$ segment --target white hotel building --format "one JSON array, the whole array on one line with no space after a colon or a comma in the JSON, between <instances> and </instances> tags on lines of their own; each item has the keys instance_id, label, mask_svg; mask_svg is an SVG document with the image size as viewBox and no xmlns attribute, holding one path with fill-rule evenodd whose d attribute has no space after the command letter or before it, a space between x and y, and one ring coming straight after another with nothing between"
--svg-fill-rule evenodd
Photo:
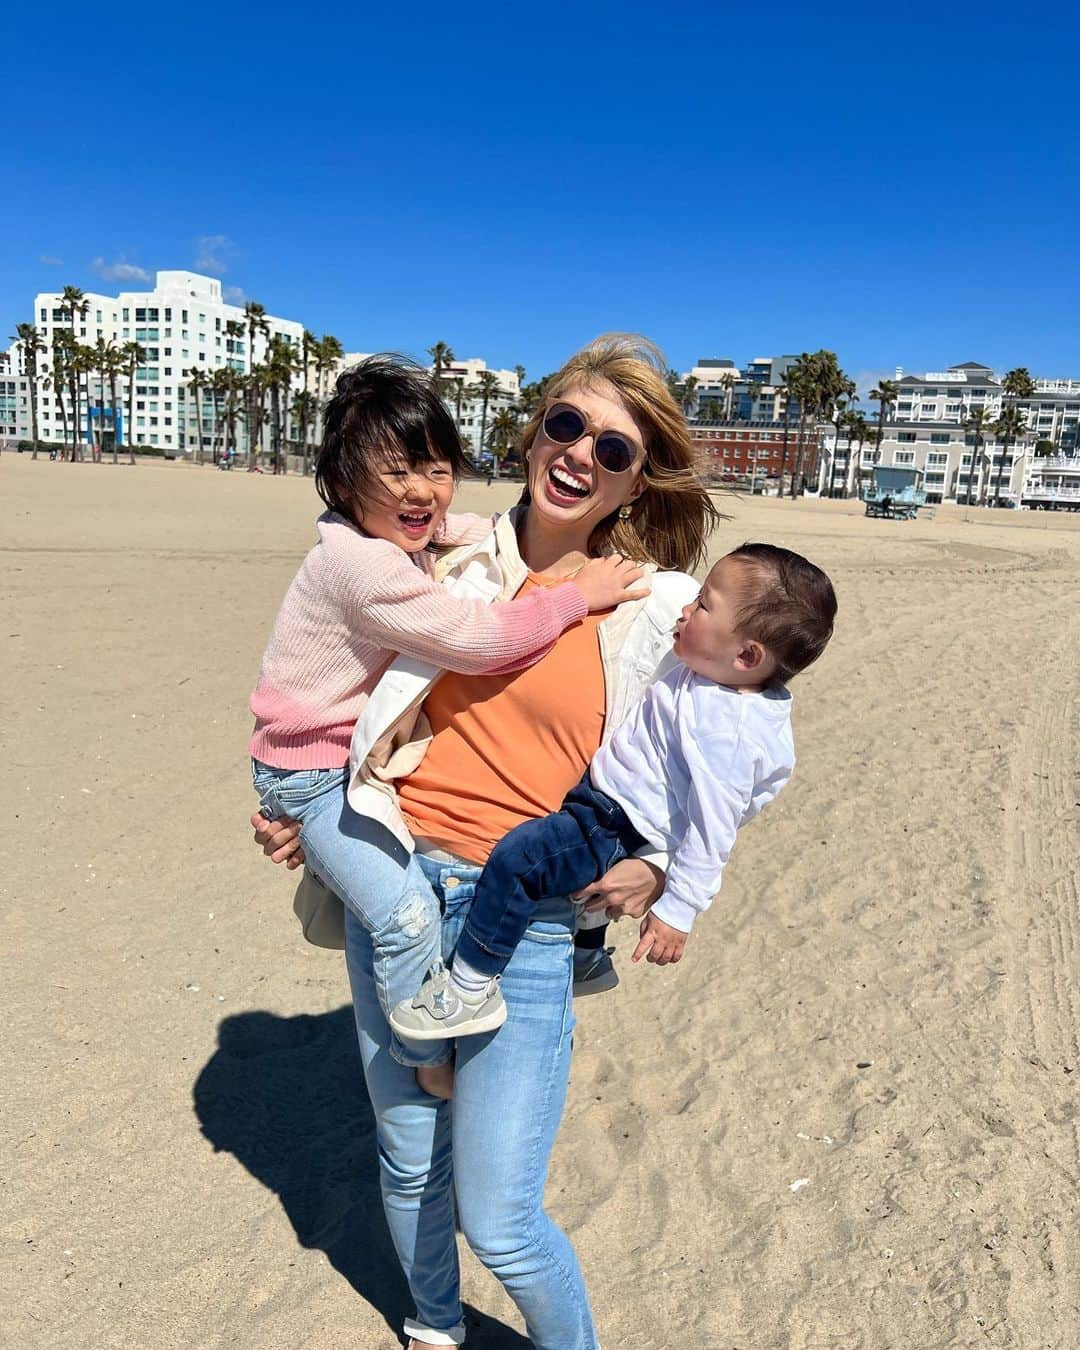
<instances>
[{"instance_id":1,"label":"white hotel building","mask_svg":"<svg viewBox=\"0 0 1080 1350\"><path fill-rule=\"evenodd\" d=\"M119 345L133 339L147 350L146 365L135 372L134 427L128 429L128 382L125 375L118 379L118 443L153 446L175 455L190 454L198 444L195 400L188 388L187 373L193 366L211 373L226 366L245 373L249 370L249 337L243 308L223 301L220 280L186 271L157 271L153 290L122 292L115 297L85 292L86 312L75 319L74 330L78 342L93 346L99 337ZM33 320L47 348L38 358L38 423L40 440L59 443L65 439L59 400L63 399L70 432L71 414L68 391L54 389L51 378L53 332L72 328L71 314L62 306L60 292L37 294ZM268 335L255 334L254 362L263 359L271 336L282 335L299 349L304 325L267 314ZM84 396L77 414L81 438L90 444L90 411ZM210 448L213 410L204 405L203 445ZM90 401L96 406L100 393L96 375L89 376ZM29 409L24 424L20 418L18 435L29 437ZM228 321L244 326L241 335L229 335ZM238 433L244 450L244 418L238 418ZM9 355L16 364L22 358L16 346Z\"/></svg>"},{"instance_id":2,"label":"white hotel building","mask_svg":"<svg viewBox=\"0 0 1080 1350\"><path fill-rule=\"evenodd\" d=\"M897 370L898 398L885 425L879 464L912 466L923 471L928 502L966 501L975 436L964 426L974 410L984 409L987 424L974 486L992 501L1000 470L1001 497L1026 507L1080 507L1080 445L1077 438L1080 419L1080 380L1035 379L1036 393L1017 404L1026 416L1028 430L1002 460L1003 448L990 428L1003 409L1001 380L986 366L966 362L943 371L909 376ZM827 434L819 484L824 492L834 483L838 489L848 481L849 455L859 448L842 437L837 447L834 428ZM868 481L875 461L876 423L871 412L871 433L861 450L861 481Z\"/></svg>"},{"instance_id":3,"label":"white hotel building","mask_svg":"<svg viewBox=\"0 0 1080 1350\"><path fill-rule=\"evenodd\" d=\"M153 290L121 292L117 297L85 292L86 314L75 316L75 338L91 347L99 337L118 346L136 340L147 352L146 364L135 373L134 427L128 427L129 396L127 375L117 377L117 444L155 446L168 455L191 456L198 446L196 401L190 390L188 373L194 366L209 374L226 366L246 374L250 367L249 333L243 308L223 300L220 280L188 271L157 271ZM70 391L54 389L52 382L52 335L59 329L72 329L72 315L62 305L60 291L36 295L33 321L47 349L38 356L37 400L39 441L60 444L71 434ZM0 443L29 440L31 433L29 382L24 372L21 346L17 343L0 355ZM480 374L488 369L484 359L472 358L454 362L441 373L446 381L462 380L461 403L450 386L445 397L468 449L478 453L484 410L477 388ZM298 322L266 314L269 334L255 333L253 363L262 361L272 336L284 336L299 351L305 326ZM510 370L492 370L499 384L487 403L487 431L498 411L517 402L520 393L517 373ZM89 405L84 391L77 416L82 441L91 444L91 407L97 408L103 396L96 373L88 377ZM215 416L211 398L202 397L202 437L204 453L210 451L215 434ZM326 393L332 393L338 373L363 359L366 353L349 353L324 377ZM242 415L235 421L240 453L246 453L246 420ZM230 321L243 327L240 334L229 334ZM315 393L317 382L312 368L308 388Z\"/></svg>"}]
</instances>

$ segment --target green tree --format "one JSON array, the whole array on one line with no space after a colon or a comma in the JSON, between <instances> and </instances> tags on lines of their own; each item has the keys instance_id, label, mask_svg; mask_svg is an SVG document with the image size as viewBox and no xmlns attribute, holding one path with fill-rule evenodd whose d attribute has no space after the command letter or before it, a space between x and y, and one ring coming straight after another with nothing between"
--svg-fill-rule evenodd
<instances>
[{"instance_id":1,"label":"green tree","mask_svg":"<svg viewBox=\"0 0 1080 1350\"><path fill-rule=\"evenodd\" d=\"M993 504L997 506L1000 500L1001 482L1005 462L1008 456L1010 446L1022 438L1027 429L1024 413L1015 403L1004 406L992 429L1001 444L994 486Z\"/></svg>"},{"instance_id":2,"label":"green tree","mask_svg":"<svg viewBox=\"0 0 1080 1350\"><path fill-rule=\"evenodd\" d=\"M95 461L100 463L104 446L105 420L105 391L108 380L108 372L113 348L111 342L107 342L103 337L98 337L92 349L93 355L93 369L98 377L98 411L95 419L89 397L91 427L92 431Z\"/></svg>"},{"instance_id":3,"label":"green tree","mask_svg":"<svg viewBox=\"0 0 1080 1350\"><path fill-rule=\"evenodd\" d=\"M122 345L121 352L126 363L128 382L128 412L127 437L129 452L129 463L133 465L135 461L134 449L135 443L135 414L136 380L137 369L145 365L147 358L147 350L136 341L127 341Z\"/></svg>"},{"instance_id":4,"label":"green tree","mask_svg":"<svg viewBox=\"0 0 1080 1350\"><path fill-rule=\"evenodd\" d=\"M493 419L488 443L493 455L496 477L499 468L516 442L520 429L517 411L511 405L497 411Z\"/></svg>"},{"instance_id":5,"label":"green tree","mask_svg":"<svg viewBox=\"0 0 1080 1350\"><path fill-rule=\"evenodd\" d=\"M18 323L16 327L16 332L12 340L20 345L24 369L28 379L30 404L31 424L32 460L37 460L39 448L37 398L38 356L47 352L48 348L36 326L31 323Z\"/></svg>"},{"instance_id":6,"label":"green tree","mask_svg":"<svg viewBox=\"0 0 1080 1350\"><path fill-rule=\"evenodd\" d=\"M869 394L870 399L879 403L876 439L874 453L874 463L879 462L884 432L884 426L889 410L896 402L899 391L899 384L893 380L882 379Z\"/></svg>"},{"instance_id":7,"label":"green tree","mask_svg":"<svg viewBox=\"0 0 1080 1350\"><path fill-rule=\"evenodd\" d=\"M68 424L65 392L67 381L67 363L73 344L70 331L62 329L54 329L52 340L52 386L60 412L63 430L63 442L66 447L68 439Z\"/></svg>"},{"instance_id":8,"label":"green tree","mask_svg":"<svg viewBox=\"0 0 1080 1350\"><path fill-rule=\"evenodd\" d=\"M460 427L462 412L462 405L465 389L465 382L463 378L457 377L449 382L449 388L454 401L455 409L455 417L460 432Z\"/></svg>"},{"instance_id":9,"label":"green tree","mask_svg":"<svg viewBox=\"0 0 1080 1350\"><path fill-rule=\"evenodd\" d=\"M970 506L978 504L979 495L980 473L982 462L982 449L985 442L985 433L988 428L988 414L984 407L971 408L968 418L963 424L965 430L973 440L967 481L966 504Z\"/></svg>"},{"instance_id":10,"label":"green tree","mask_svg":"<svg viewBox=\"0 0 1080 1350\"><path fill-rule=\"evenodd\" d=\"M340 341L332 335L324 334L319 340L315 355L315 362L317 382L318 411L320 422L320 430L317 438L321 441L321 431L322 417L328 397L327 385L329 375L344 358L344 350Z\"/></svg>"},{"instance_id":11,"label":"green tree","mask_svg":"<svg viewBox=\"0 0 1080 1350\"><path fill-rule=\"evenodd\" d=\"M697 390L699 383L699 379L691 374L680 384L680 391L679 404L685 416L689 418L698 400Z\"/></svg>"},{"instance_id":12,"label":"green tree","mask_svg":"<svg viewBox=\"0 0 1080 1350\"><path fill-rule=\"evenodd\" d=\"M203 423L202 392L208 383L209 375L196 364L184 372L194 400L197 432L195 462L200 465L204 463L203 438Z\"/></svg>"},{"instance_id":13,"label":"green tree","mask_svg":"<svg viewBox=\"0 0 1080 1350\"><path fill-rule=\"evenodd\" d=\"M307 475L313 472L313 460L312 447L306 433L306 428L313 425L317 410L317 401L315 395L305 389L298 391L292 401L291 414L299 424L301 445L304 464L303 473Z\"/></svg>"},{"instance_id":14,"label":"green tree","mask_svg":"<svg viewBox=\"0 0 1080 1350\"><path fill-rule=\"evenodd\" d=\"M1001 436L999 428L1003 426L1007 431L995 478L994 501L995 507L1000 499L1001 476L1009 442L1019 440L1026 430L1026 421L1019 407L1021 402L1030 398L1036 393L1036 386L1028 368L1021 367L1008 370L1002 381L1003 405L1001 414L994 428L996 435ZM1017 413L1016 417L1005 417L1008 412Z\"/></svg>"},{"instance_id":15,"label":"green tree","mask_svg":"<svg viewBox=\"0 0 1080 1350\"><path fill-rule=\"evenodd\" d=\"M487 418L490 400L499 390L498 378L490 371L485 370L479 373L477 384L482 406L482 417L479 441L479 445L482 449L486 444ZM495 466L497 472L498 465L497 460Z\"/></svg>"},{"instance_id":16,"label":"green tree","mask_svg":"<svg viewBox=\"0 0 1080 1350\"><path fill-rule=\"evenodd\" d=\"M110 343L110 348L107 367L110 391L110 405L112 417L112 461L114 465L118 463L119 424L118 411L117 384L118 378L123 372L125 368L125 360L122 350Z\"/></svg>"},{"instance_id":17,"label":"green tree","mask_svg":"<svg viewBox=\"0 0 1080 1350\"><path fill-rule=\"evenodd\" d=\"M794 499L798 490L798 471L803 459L803 449L806 420L816 397L815 370L814 359L809 353L803 352L785 373L783 386L787 394L785 410L778 497L782 498L784 494L784 476L787 462L788 430L790 422L792 400L797 402L799 411L796 443L792 465L790 494Z\"/></svg>"},{"instance_id":18,"label":"green tree","mask_svg":"<svg viewBox=\"0 0 1080 1350\"><path fill-rule=\"evenodd\" d=\"M428 349L428 353L432 358L433 365L432 382L437 391L441 391L443 370L448 368L457 358L449 345L440 341Z\"/></svg>"},{"instance_id":19,"label":"green tree","mask_svg":"<svg viewBox=\"0 0 1080 1350\"><path fill-rule=\"evenodd\" d=\"M271 432L272 452L275 476L286 469L287 444L285 418L284 414L291 406L291 380L299 369L299 355L287 337L276 333L269 343L265 366L265 384L271 399Z\"/></svg>"}]
</instances>

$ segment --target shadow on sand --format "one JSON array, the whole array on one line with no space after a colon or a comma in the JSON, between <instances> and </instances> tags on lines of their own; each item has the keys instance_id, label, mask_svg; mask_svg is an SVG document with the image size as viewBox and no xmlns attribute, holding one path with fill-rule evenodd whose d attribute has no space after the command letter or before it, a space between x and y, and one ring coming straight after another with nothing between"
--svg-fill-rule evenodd
<instances>
[{"instance_id":1,"label":"shadow on sand","mask_svg":"<svg viewBox=\"0 0 1080 1350\"><path fill-rule=\"evenodd\" d=\"M220 1023L218 1048L202 1070L194 1086L194 1108L204 1134L216 1150L230 1152L259 1181L278 1196L302 1246L323 1250L335 1269L383 1316L395 1336L412 1307L383 1215L379 1185L374 1120L359 1061L351 1006L328 1013L285 1018L260 1010L229 1016ZM484 1313L466 1309L469 1350L528 1350L529 1340Z\"/></svg>"}]
</instances>

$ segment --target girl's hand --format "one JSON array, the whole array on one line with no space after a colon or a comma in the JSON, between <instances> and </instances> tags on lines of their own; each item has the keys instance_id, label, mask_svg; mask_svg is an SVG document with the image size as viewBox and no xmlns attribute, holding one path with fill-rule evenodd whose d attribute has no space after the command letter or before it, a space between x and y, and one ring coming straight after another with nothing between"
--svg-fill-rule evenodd
<instances>
[{"instance_id":1,"label":"girl's hand","mask_svg":"<svg viewBox=\"0 0 1080 1350\"><path fill-rule=\"evenodd\" d=\"M263 850L264 854L275 863L286 862L288 870L294 870L305 862L305 856L299 837L301 826L300 822L290 817L282 817L271 822L259 814L251 816L250 822L254 830L254 840Z\"/></svg>"},{"instance_id":2,"label":"girl's hand","mask_svg":"<svg viewBox=\"0 0 1080 1350\"><path fill-rule=\"evenodd\" d=\"M605 911L609 919L616 920L625 915L640 919L663 891L666 876L660 869L640 858L628 858L618 863L601 878L572 897L577 900L587 900L585 908L590 911Z\"/></svg>"},{"instance_id":3,"label":"girl's hand","mask_svg":"<svg viewBox=\"0 0 1080 1350\"><path fill-rule=\"evenodd\" d=\"M649 594L650 586L636 587L632 585L645 575L641 565L618 555L611 555L589 561L572 579L585 596L590 613L610 609L625 601L643 599Z\"/></svg>"},{"instance_id":4,"label":"girl's hand","mask_svg":"<svg viewBox=\"0 0 1080 1350\"><path fill-rule=\"evenodd\" d=\"M646 956L649 963L662 965L678 963L682 956L688 934L674 928L651 914L647 914L641 924L639 941L631 957L631 962L636 963Z\"/></svg>"}]
</instances>

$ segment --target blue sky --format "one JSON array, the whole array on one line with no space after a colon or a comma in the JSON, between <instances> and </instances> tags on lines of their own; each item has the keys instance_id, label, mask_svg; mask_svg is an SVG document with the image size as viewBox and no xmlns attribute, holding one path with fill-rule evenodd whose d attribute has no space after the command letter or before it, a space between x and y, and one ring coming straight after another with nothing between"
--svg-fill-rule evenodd
<instances>
[{"instance_id":1,"label":"blue sky","mask_svg":"<svg viewBox=\"0 0 1080 1350\"><path fill-rule=\"evenodd\" d=\"M592 4L494 7L429 3L302 7L188 4L93 7L62 0L42 14L14 5L6 20L5 244L0 253L0 340L31 315L33 293L70 283L109 293L132 271L202 265L271 311L340 337L348 350L396 349L419 354L437 339L501 367L522 362L535 379L600 330L635 329L655 338L681 370L703 355L748 358L829 346L852 375L938 368L967 359L1080 377L1080 281L1077 274L1080 120L1075 72L1079 22L1070 6L899 7L786 5L725 7Z\"/></svg>"}]
</instances>

